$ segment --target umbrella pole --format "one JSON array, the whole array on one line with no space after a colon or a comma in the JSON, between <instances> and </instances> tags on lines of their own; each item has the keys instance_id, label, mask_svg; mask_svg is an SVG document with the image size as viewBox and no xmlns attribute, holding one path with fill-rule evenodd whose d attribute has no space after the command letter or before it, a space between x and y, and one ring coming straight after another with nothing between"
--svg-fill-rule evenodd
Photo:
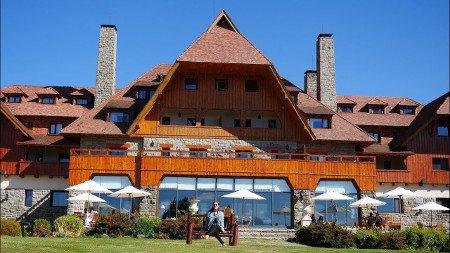
<instances>
[{"instance_id":1,"label":"umbrella pole","mask_svg":"<svg viewBox=\"0 0 450 253\"><path fill-rule=\"evenodd\" d=\"M243 198L242 214L241 219L241 223L243 227L244 225L243 220L245 212L245 198Z\"/></svg>"},{"instance_id":2,"label":"umbrella pole","mask_svg":"<svg viewBox=\"0 0 450 253\"><path fill-rule=\"evenodd\" d=\"M131 193L129 193L129 201L130 205L129 214L129 218L131 218L132 205L131 200Z\"/></svg>"},{"instance_id":3,"label":"umbrella pole","mask_svg":"<svg viewBox=\"0 0 450 253\"><path fill-rule=\"evenodd\" d=\"M433 226L432 221L432 217L433 213L431 212L434 210L430 210L431 214L431 222L430 227L432 230Z\"/></svg>"}]
</instances>

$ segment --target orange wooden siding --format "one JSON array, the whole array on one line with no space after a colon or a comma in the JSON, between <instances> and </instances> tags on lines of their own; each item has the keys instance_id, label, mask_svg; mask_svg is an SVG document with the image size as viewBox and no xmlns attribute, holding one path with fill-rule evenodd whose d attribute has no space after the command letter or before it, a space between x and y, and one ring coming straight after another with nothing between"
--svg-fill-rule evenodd
<instances>
[{"instance_id":1,"label":"orange wooden siding","mask_svg":"<svg viewBox=\"0 0 450 253\"><path fill-rule=\"evenodd\" d=\"M156 156L132 156L112 157L108 155L80 155L72 152L69 173L69 185L81 183L91 178L96 174L128 175L136 185L143 185L158 186L164 176L175 176L248 177L271 178L286 178L294 189L315 189L320 179L332 179L353 180L359 189L367 191L374 191L376 186L376 171L374 162L338 161L322 161L269 159L215 158L168 157Z\"/></svg>"},{"instance_id":2,"label":"orange wooden siding","mask_svg":"<svg viewBox=\"0 0 450 253\"><path fill-rule=\"evenodd\" d=\"M276 140L311 140L303 124L296 114L288 99L278 85L268 66L261 67L252 75L246 75L239 72L226 72L227 65L217 64L206 65L202 64L197 68L190 68L181 63L179 69L173 76L152 108L143 121L139 122L134 135L139 136L153 135L158 136L182 136L198 138L203 138L207 137L216 138ZM243 125L247 113L256 112L270 112L276 114L281 124L278 129L236 128L207 127L165 126L159 124L160 118L165 112L178 109L190 111L199 123L208 111L218 111L235 112ZM245 92L245 80L258 80L259 92ZM193 77L198 79L198 90L185 90L185 78ZM229 83L228 91L218 91L215 87L215 79L227 79ZM204 74L207 73L215 73L220 69L222 74ZM243 64L241 68L247 68Z\"/></svg>"}]
</instances>

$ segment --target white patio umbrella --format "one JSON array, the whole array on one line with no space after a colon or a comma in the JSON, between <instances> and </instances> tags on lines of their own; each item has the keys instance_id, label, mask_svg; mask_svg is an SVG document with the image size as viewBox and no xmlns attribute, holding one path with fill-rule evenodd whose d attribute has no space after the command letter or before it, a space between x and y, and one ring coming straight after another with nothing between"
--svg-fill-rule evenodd
<instances>
[{"instance_id":1,"label":"white patio umbrella","mask_svg":"<svg viewBox=\"0 0 450 253\"><path fill-rule=\"evenodd\" d=\"M334 191L328 191L324 193L312 198L314 200L331 200L329 201L338 200L352 200L353 198L347 196L336 192Z\"/></svg>"},{"instance_id":2,"label":"white patio umbrella","mask_svg":"<svg viewBox=\"0 0 450 253\"><path fill-rule=\"evenodd\" d=\"M138 189L130 185L118 191L109 195L111 197L124 198L128 197L130 200L130 205L131 203L131 198L135 198L140 197L150 196L151 194L145 191L141 190ZM131 216L131 207L129 211L129 216Z\"/></svg>"},{"instance_id":3,"label":"white patio umbrella","mask_svg":"<svg viewBox=\"0 0 450 253\"><path fill-rule=\"evenodd\" d=\"M372 207L381 206L386 204L385 202L374 199L370 197L364 197L359 200L354 202L349 205L351 207L357 208L360 207L365 207L368 209Z\"/></svg>"},{"instance_id":4,"label":"white patio umbrella","mask_svg":"<svg viewBox=\"0 0 450 253\"><path fill-rule=\"evenodd\" d=\"M430 210L431 212L431 219L430 226L432 229L432 211L434 210L443 211L450 210L450 209L444 206L438 204L434 202L428 202L424 204L416 207L412 208L412 210Z\"/></svg>"},{"instance_id":5,"label":"white patio umbrella","mask_svg":"<svg viewBox=\"0 0 450 253\"><path fill-rule=\"evenodd\" d=\"M400 228L402 231L402 217L401 213L403 213L402 203L402 199L405 198L415 198L422 197L422 196L411 191L403 188L402 187L398 187L381 195L380 196L380 197L389 198L400 198Z\"/></svg>"},{"instance_id":6,"label":"white patio umbrella","mask_svg":"<svg viewBox=\"0 0 450 253\"><path fill-rule=\"evenodd\" d=\"M222 197L226 198L230 198L241 199L243 200L242 214L241 219L241 224L243 224L243 218L245 207L245 201L246 199L253 200L265 200L265 198L250 191L246 189L242 189L235 192L224 195Z\"/></svg>"},{"instance_id":7,"label":"white patio umbrella","mask_svg":"<svg viewBox=\"0 0 450 253\"><path fill-rule=\"evenodd\" d=\"M273 211L274 215L275 214L283 215L284 217L285 225L287 228L286 216L291 213L291 210L289 208L285 207L282 208L278 210Z\"/></svg>"},{"instance_id":8,"label":"white patio umbrella","mask_svg":"<svg viewBox=\"0 0 450 253\"><path fill-rule=\"evenodd\" d=\"M64 190L70 191L74 191L79 192L86 193L88 194L87 203L88 208L89 206L91 194L92 193L112 193L111 191L92 180L88 180L80 184L69 187Z\"/></svg>"},{"instance_id":9,"label":"white patio umbrella","mask_svg":"<svg viewBox=\"0 0 450 253\"><path fill-rule=\"evenodd\" d=\"M97 202L106 203L106 201L101 198L98 197L94 195L89 196L89 194L87 193L82 193L82 194L68 198L67 200L74 201L84 201Z\"/></svg>"}]
</instances>

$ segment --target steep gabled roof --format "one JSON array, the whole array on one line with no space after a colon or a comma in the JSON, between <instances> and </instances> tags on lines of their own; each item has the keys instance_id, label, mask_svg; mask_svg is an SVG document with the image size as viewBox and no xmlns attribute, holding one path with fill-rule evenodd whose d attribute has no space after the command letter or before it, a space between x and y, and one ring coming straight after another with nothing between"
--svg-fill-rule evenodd
<instances>
[{"instance_id":1,"label":"steep gabled roof","mask_svg":"<svg viewBox=\"0 0 450 253\"><path fill-rule=\"evenodd\" d=\"M270 61L248 40L242 35L233 23L225 11L222 11L208 29L176 60L179 62L197 62L220 63L254 64L272 65Z\"/></svg>"},{"instance_id":2,"label":"steep gabled roof","mask_svg":"<svg viewBox=\"0 0 450 253\"><path fill-rule=\"evenodd\" d=\"M54 95L60 97L59 91L58 93L54 88L50 87L44 87L36 91L36 94L39 95Z\"/></svg>"},{"instance_id":3,"label":"steep gabled roof","mask_svg":"<svg viewBox=\"0 0 450 253\"><path fill-rule=\"evenodd\" d=\"M9 119L13 125L14 125L27 137L33 139L33 135L32 134L13 114L10 110L9 110L7 105L0 101L0 110L5 116L5 117Z\"/></svg>"},{"instance_id":4,"label":"steep gabled roof","mask_svg":"<svg viewBox=\"0 0 450 253\"><path fill-rule=\"evenodd\" d=\"M450 99L449 101L450 92L448 92L443 95L428 104L424 107L413 121L409 127L401 137L399 140L392 144L393 147L403 147L412 139L423 129L427 126L439 115L449 115Z\"/></svg>"}]
</instances>

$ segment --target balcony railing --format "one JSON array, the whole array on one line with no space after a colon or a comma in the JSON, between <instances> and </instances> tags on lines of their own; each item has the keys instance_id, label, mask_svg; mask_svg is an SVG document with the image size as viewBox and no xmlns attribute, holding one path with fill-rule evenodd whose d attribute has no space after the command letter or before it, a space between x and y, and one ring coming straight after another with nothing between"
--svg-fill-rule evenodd
<instances>
[{"instance_id":1,"label":"balcony railing","mask_svg":"<svg viewBox=\"0 0 450 253\"><path fill-rule=\"evenodd\" d=\"M24 161L20 161L19 164L19 172L18 170L19 175L40 175L59 176L63 176L67 177L68 175L69 163L51 162L40 162Z\"/></svg>"},{"instance_id":2,"label":"balcony railing","mask_svg":"<svg viewBox=\"0 0 450 253\"><path fill-rule=\"evenodd\" d=\"M276 153L254 152L227 152L205 151L163 150L132 150L110 149L71 149L71 156L109 156L113 157L128 156L150 156L186 158L205 159L203 158L224 159L263 159L286 160L292 160L315 161L319 162L323 161L330 162L352 162L375 163L375 156L359 156L337 155L322 155L312 154L290 153Z\"/></svg>"}]
</instances>

